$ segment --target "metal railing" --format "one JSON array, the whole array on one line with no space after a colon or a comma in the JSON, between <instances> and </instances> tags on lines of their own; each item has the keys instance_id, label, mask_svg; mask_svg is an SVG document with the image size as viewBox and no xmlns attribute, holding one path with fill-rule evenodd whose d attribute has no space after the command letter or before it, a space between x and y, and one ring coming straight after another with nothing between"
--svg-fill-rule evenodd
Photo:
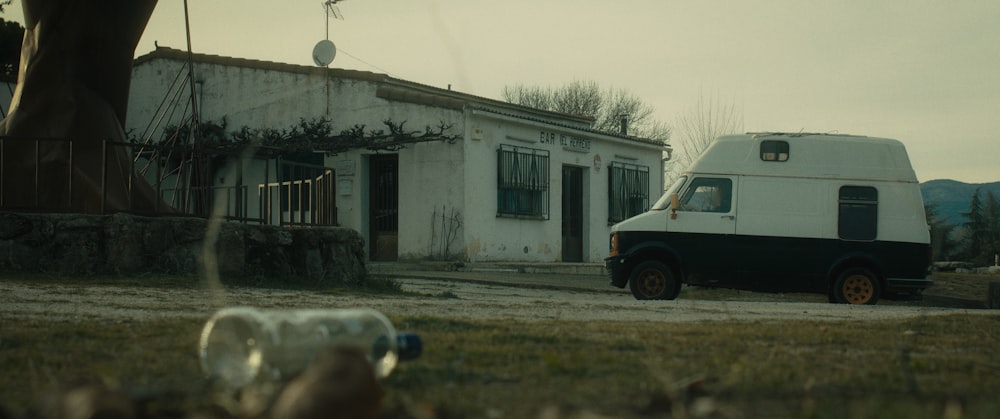
<instances>
[{"instance_id":1,"label":"metal railing","mask_svg":"<svg viewBox=\"0 0 1000 419\"><path fill-rule=\"evenodd\" d=\"M333 169L320 166L278 160L278 173L289 171L296 174L291 177L295 180L283 180L258 184L257 191L261 211L262 223L284 225L333 225L337 224L335 177Z\"/></svg>"},{"instance_id":2,"label":"metal railing","mask_svg":"<svg viewBox=\"0 0 1000 419\"><path fill-rule=\"evenodd\" d=\"M233 154L199 153L175 147L143 145L108 141L77 143L70 139L0 137L0 211L109 214L123 212L144 215L185 215L201 217L219 216L233 222L307 226L337 226L335 174L333 168L286 161L280 158L242 157ZM236 176L228 183L213 183L222 166L235 167ZM255 184L258 198L253 200L250 194Z\"/></svg>"}]
</instances>

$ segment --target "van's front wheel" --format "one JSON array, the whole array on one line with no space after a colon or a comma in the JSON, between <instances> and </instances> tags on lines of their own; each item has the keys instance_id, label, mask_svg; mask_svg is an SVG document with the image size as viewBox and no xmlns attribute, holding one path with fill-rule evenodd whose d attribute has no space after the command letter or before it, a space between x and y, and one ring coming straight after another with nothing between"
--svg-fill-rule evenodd
<instances>
[{"instance_id":1,"label":"van's front wheel","mask_svg":"<svg viewBox=\"0 0 1000 419\"><path fill-rule=\"evenodd\" d=\"M832 293L832 302L846 304L876 304L880 296L881 291L878 279L870 270L858 267L847 269L839 275L833 286Z\"/></svg>"},{"instance_id":2,"label":"van's front wheel","mask_svg":"<svg viewBox=\"0 0 1000 419\"><path fill-rule=\"evenodd\" d=\"M673 300L678 296L680 289L680 283L675 277L672 271L666 264L656 261L647 261L639 264L633 269L629 279L630 288L634 297L638 300L654 300L658 299Z\"/></svg>"}]
</instances>

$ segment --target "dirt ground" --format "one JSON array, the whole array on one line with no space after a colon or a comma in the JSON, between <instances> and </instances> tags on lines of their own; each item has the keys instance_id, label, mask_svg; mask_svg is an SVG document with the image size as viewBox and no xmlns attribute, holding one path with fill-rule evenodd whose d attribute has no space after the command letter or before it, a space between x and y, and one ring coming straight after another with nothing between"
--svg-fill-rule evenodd
<instances>
[{"instance_id":1,"label":"dirt ground","mask_svg":"<svg viewBox=\"0 0 1000 419\"><path fill-rule=\"evenodd\" d=\"M365 296L302 291L249 288L203 289L128 286L10 280L0 281L0 319L35 318L60 319L100 319L128 321L169 317L207 317L218 308L237 305L267 308L329 308L370 307L391 315L421 315L479 319L554 320L687 322L717 320L801 319L808 320L880 320L961 313L997 315L1000 311L982 309L983 303L961 298L947 292L936 294L928 293L923 302L901 303L887 301L874 306L831 305L818 296L767 294L714 290L685 289L676 301L636 301L627 290L614 289L546 288L522 287L512 284L409 278L397 278L405 294ZM964 288L981 286L985 300L985 279L971 279L973 285L963 284L947 286Z\"/></svg>"},{"instance_id":2,"label":"dirt ground","mask_svg":"<svg viewBox=\"0 0 1000 419\"><path fill-rule=\"evenodd\" d=\"M539 280L527 285L528 277L517 277L521 281L503 280L494 276L486 280L409 278L404 275L396 278L405 293L372 295L337 291L282 290L240 287L217 289L191 287L192 280L179 285L146 280L102 283L86 282L79 279L52 280L0 278L0 326L33 318L56 322L93 321L121 324L123 329L143 328L144 320L189 319L206 320L217 308L240 305L267 308L330 308L371 307L394 317L432 316L438 325L454 321L437 318L496 321L511 320L524 323L552 320L642 322L725 322L723 331L745 327L739 321L757 322L758 328L784 327L784 320L800 320L841 322L921 318L963 313L989 322L988 316L1000 316L1000 310L986 310L976 296L984 296L989 282L1000 279L977 276L959 277L938 283L921 302L886 301L874 306L829 305L823 295L773 294L691 288L685 288L676 301L636 301L628 291L610 287L603 277L569 278L594 283L560 287ZM524 386L536 385L530 391L542 393L553 386L532 381L492 382L473 378L472 383L485 390L462 393L465 398L485 398L486 414L472 417L505 417L504 412L530 412L538 417L608 417L592 413L607 407L576 402L579 392L559 398L517 404L517 411L504 397L523 402ZM440 378L435 371L450 371L456 361L427 358L424 362L437 362L433 368L421 363L434 389L429 396L423 392L425 385L395 381L394 388L402 395L421 387L421 396L454 409L473 409L451 400L453 377ZM714 412L768 412L773 409L795 411L808 403L793 400L788 407L769 399L750 405L724 397L717 386L718 398L706 398ZM767 344L747 346L767 352L747 355L750 359L775 359L779 366L773 370L796 377L794 359L804 360L799 354L774 357L776 348L770 340ZM514 367L500 366L498 376L516 376L539 369L536 360ZM640 395L639 406L653 405L663 394ZM574 387L574 393L608 385L604 380ZM992 405L980 401L969 407L969 412L992 411ZM842 367L844 352L832 351L835 368ZM719 360L728 356L738 366L745 355L716 354ZM723 367L724 377L736 377L734 367ZM706 417L774 417L749 414ZM560 402L573 409L567 414L559 413ZM401 417L428 417L411 414L401 407ZM634 324L640 328L676 325ZM551 402L552 410L532 411ZM866 348L858 358L870 357L872 351ZM960 343L962 354L970 351L965 343ZM712 366L700 366L697 370L714 371ZM541 356L555 367L563 364ZM698 352L698 345L681 345ZM495 371L483 373L483 377L491 377ZM531 417L520 413L509 417Z\"/></svg>"}]
</instances>

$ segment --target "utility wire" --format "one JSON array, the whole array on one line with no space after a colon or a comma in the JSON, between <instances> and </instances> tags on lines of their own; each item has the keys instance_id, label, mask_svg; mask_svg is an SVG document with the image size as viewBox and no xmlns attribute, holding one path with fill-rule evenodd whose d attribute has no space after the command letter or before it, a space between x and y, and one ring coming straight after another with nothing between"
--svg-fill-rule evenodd
<instances>
[{"instance_id":1,"label":"utility wire","mask_svg":"<svg viewBox=\"0 0 1000 419\"><path fill-rule=\"evenodd\" d=\"M343 48L338 48L338 52L341 52L350 57L381 72L394 78L400 78L393 74L388 71L381 68L357 57L347 51L342 49Z\"/></svg>"}]
</instances>

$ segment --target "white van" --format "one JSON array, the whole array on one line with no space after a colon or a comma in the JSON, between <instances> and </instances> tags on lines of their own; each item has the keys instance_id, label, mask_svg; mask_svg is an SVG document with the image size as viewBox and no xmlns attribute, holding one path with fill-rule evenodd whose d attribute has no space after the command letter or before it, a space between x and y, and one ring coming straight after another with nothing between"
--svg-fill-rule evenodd
<instances>
[{"instance_id":1,"label":"white van","mask_svg":"<svg viewBox=\"0 0 1000 419\"><path fill-rule=\"evenodd\" d=\"M933 282L927 278L931 259L929 234L919 184L901 141L850 135L759 133L719 137L664 194L651 210L612 226L609 258L604 260L613 285L623 289L627 283L636 299L675 299L682 284L782 292L816 292L828 294L832 303L875 304L882 295L917 297Z\"/></svg>"}]
</instances>

